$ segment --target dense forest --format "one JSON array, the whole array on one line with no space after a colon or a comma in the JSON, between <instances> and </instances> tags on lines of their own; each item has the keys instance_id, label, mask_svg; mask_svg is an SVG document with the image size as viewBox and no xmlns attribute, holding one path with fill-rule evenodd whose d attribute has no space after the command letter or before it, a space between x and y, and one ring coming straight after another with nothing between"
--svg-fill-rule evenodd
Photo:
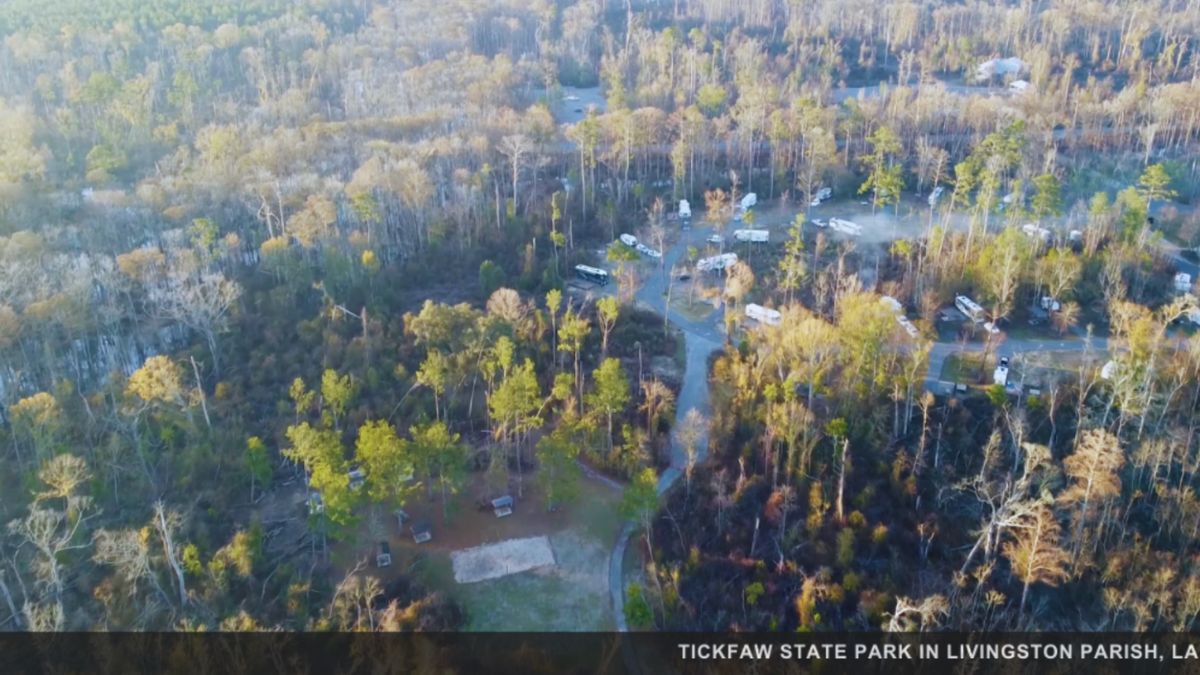
<instances>
[{"instance_id":1,"label":"dense forest","mask_svg":"<svg viewBox=\"0 0 1200 675\"><path fill-rule=\"evenodd\" d=\"M449 520L476 501L507 492L556 514L589 480L622 486L621 515L637 524L618 623L636 629L1192 629L1200 612L1200 501L1196 500L1200 354L1192 296L1200 220L1194 206L1200 124L1200 7L1185 1L787 2L780 0L321 0L8 1L0 7L0 630L455 630L468 623L461 604L402 570L381 581L356 556L364 532L402 507ZM857 239L827 230L805 213L826 187L836 203L916 229ZM712 320L716 337L703 374L707 405L684 406L690 327ZM1002 354L1020 354L1028 386L1009 388L988 378ZM959 293L979 298L990 322L944 320ZM593 289L572 280L576 264L604 267L617 283ZM769 227L772 243L723 245L736 227ZM698 259L728 249L741 259L715 275L695 270ZM742 320L750 303L779 309L777 326ZM652 245L650 258L618 243L624 232ZM913 318L901 332L885 295ZM691 200L694 223L675 214L678 199Z\"/></svg>"}]
</instances>

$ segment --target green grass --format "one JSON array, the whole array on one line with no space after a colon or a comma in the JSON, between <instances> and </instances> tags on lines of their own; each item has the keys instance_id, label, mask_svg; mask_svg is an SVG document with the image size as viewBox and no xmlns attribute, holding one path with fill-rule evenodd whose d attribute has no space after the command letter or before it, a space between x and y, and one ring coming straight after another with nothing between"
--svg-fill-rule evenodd
<instances>
[{"instance_id":1,"label":"green grass","mask_svg":"<svg viewBox=\"0 0 1200 675\"><path fill-rule=\"evenodd\" d=\"M467 617L465 629L472 631L606 631L614 628L608 591L608 557L622 522L617 510L620 496L616 490L584 478L581 483L578 498L569 506L570 526L557 532L547 533L557 561L555 568L530 571L472 584L459 584L454 580L450 552L430 551L414 568L415 577L428 589L444 591L463 608Z\"/></svg>"},{"instance_id":2,"label":"green grass","mask_svg":"<svg viewBox=\"0 0 1200 675\"><path fill-rule=\"evenodd\" d=\"M957 353L946 357L939 378L940 380L967 384L979 381L980 365L983 357L982 353Z\"/></svg>"}]
</instances>

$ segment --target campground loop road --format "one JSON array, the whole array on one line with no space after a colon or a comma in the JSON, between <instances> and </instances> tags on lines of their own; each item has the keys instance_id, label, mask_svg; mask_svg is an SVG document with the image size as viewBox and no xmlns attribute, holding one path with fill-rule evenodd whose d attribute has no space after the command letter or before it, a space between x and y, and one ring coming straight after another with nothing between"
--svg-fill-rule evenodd
<instances>
[{"instance_id":1,"label":"campground loop road","mask_svg":"<svg viewBox=\"0 0 1200 675\"><path fill-rule=\"evenodd\" d=\"M664 316L681 333L685 342L686 362L676 406L675 430L692 408L710 417L709 386L707 364L709 356L723 345L724 335L720 329L723 310L717 308L701 320L692 319L667 306L666 295L669 273L684 257L690 244L703 250L706 238L714 231L708 227L697 227L682 232L678 240L664 255L662 264L649 274L635 296L637 304ZM629 520L621 529L609 558L609 587L616 631L628 632L624 611L624 586L623 563L629 542L638 524ZM1006 336L991 348L994 355L1007 357L1036 352L1079 352L1088 348L1089 341L1082 339L1012 338ZM948 393L955 383L941 380L940 375L947 359L956 353L984 351L984 342L955 342L934 342L929 359L925 388L939 394ZM687 460L682 449L671 438L670 466L659 477L657 492L662 496L683 476ZM696 464L702 463L708 455L707 429L697 445ZM1090 348L1100 355L1108 350L1108 339L1094 335L1090 341ZM696 224L703 222L700 218L693 218Z\"/></svg>"}]
</instances>

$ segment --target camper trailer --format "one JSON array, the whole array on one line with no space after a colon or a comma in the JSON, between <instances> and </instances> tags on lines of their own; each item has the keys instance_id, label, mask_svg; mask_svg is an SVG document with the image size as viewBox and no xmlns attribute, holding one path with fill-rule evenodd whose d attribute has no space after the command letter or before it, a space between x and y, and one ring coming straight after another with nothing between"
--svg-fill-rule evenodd
<instances>
[{"instance_id":1,"label":"camper trailer","mask_svg":"<svg viewBox=\"0 0 1200 675\"><path fill-rule=\"evenodd\" d=\"M810 206L815 207L820 205L824 201L828 199L832 196L831 188L825 187L817 191L810 203Z\"/></svg>"},{"instance_id":2,"label":"camper trailer","mask_svg":"<svg viewBox=\"0 0 1200 675\"><path fill-rule=\"evenodd\" d=\"M581 264L575 267L576 276L581 279L587 281L603 286L609 282L610 274L605 270Z\"/></svg>"},{"instance_id":3,"label":"camper trailer","mask_svg":"<svg viewBox=\"0 0 1200 675\"><path fill-rule=\"evenodd\" d=\"M747 193L742 199L735 209L733 216L735 221L741 221L747 211L748 211L757 204L757 197L755 193Z\"/></svg>"},{"instance_id":4,"label":"camper trailer","mask_svg":"<svg viewBox=\"0 0 1200 675\"><path fill-rule=\"evenodd\" d=\"M691 211L689 201L685 199L679 202L678 214L681 220L687 220L691 218Z\"/></svg>"},{"instance_id":5,"label":"camper trailer","mask_svg":"<svg viewBox=\"0 0 1200 675\"><path fill-rule=\"evenodd\" d=\"M776 326L781 323L782 317L781 312L753 303L748 303L745 308L745 313L748 318L753 319L761 324Z\"/></svg>"},{"instance_id":6,"label":"camper trailer","mask_svg":"<svg viewBox=\"0 0 1200 675\"><path fill-rule=\"evenodd\" d=\"M986 320L986 315L982 307L969 297L964 295L959 295L955 297L955 307L969 319L976 323L980 323Z\"/></svg>"},{"instance_id":7,"label":"camper trailer","mask_svg":"<svg viewBox=\"0 0 1200 675\"><path fill-rule=\"evenodd\" d=\"M735 253L727 253L702 259L697 262L697 270L702 272L723 270L737 262L738 258Z\"/></svg>"},{"instance_id":8,"label":"camper trailer","mask_svg":"<svg viewBox=\"0 0 1200 675\"><path fill-rule=\"evenodd\" d=\"M638 244L637 238L632 235L628 234L622 234L618 237L620 241L627 246L632 248L636 248Z\"/></svg>"},{"instance_id":9,"label":"camper trailer","mask_svg":"<svg viewBox=\"0 0 1200 675\"><path fill-rule=\"evenodd\" d=\"M898 314L902 313L903 309L902 303L893 297L885 295L880 298L881 303L886 306L894 312Z\"/></svg>"},{"instance_id":10,"label":"camper trailer","mask_svg":"<svg viewBox=\"0 0 1200 675\"><path fill-rule=\"evenodd\" d=\"M662 253L643 244L638 243L635 247L638 252L648 257L655 259L659 259L662 257Z\"/></svg>"},{"instance_id":11,"label":"camper trailer","mask_svg":"<svg viewBox=\"0 0 1200 675\"><path fill-rule=\"evenodd\" d=\"M935 186L928 197L928 203L931 208L935 207L944 191L943 186Z\"/></svg>"},{"instance_id":12,"label":"camper trailer","mask_svg":"<svg viewBox=\"0 0 1200 675\"><path fill-rule=\"evenodd\" d=\"M994 383L1003 386L1007 384L1009 372L1009 359L1006 357L1001 357L993 373L993 379Z\"/></svg>"},{"instance_id":13,"label":"camper trailer","mask_svg":"<svg viewBox=\"0 0 1200 675\"><path fill-rule=\"evenodd\" d=\"M831 218L829 221L829 227L834 230L850 236L856 236L860 235L862 231L862 226L852 221L838 218Z\"/></svg>"},{"instance_id":14,"label":"camper trailer","mask_svg":"<svg viewBox=\"0 0 1200 675\"><path fill-rule=\"evenodd\" d=\"M1174 281L1174 288L1177 293L1187 293L1191 291L1192 285L1192 278L1190 274L1183 272L1175 274Z\"/></svg>"},{"instance_id":15,"label":"camper trailer","mask_svg":"<svg viewBox=\"0 0 1200 675\"><path fill-rule=\"evenodd\" d=\"M1052 237L1052 233L1047 229L1031 223L1027 223L1021 227L1022 232L1031 238L1032 238L1041 242L1049 242Z\"/></svg>"},{"instance_id":16,"label":"camper trailer","mask_svg":"<svg viewBox=\"0 0 1200 675\"><path fill-rule=\"evenodd\" d=\"M768 241L769 237L769 231L765 230L749 229L740 229L733 232L734 239L739 242L746 242L763 243Z\"/></svg>"}]
</instances>

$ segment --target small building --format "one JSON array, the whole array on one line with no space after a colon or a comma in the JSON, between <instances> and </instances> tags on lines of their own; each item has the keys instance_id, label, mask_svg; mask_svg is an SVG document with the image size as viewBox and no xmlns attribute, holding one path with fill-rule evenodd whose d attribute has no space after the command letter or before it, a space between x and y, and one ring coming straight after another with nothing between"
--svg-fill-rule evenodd
<instances>
[{"instance_id":1,"label":"small building","mask_svg":"<svg viewBox=\"0 0 1200 675\"><path fill-rule=\"evenodd\" d=\"M511 495L505 495L490 501L496 518L502 518L511 515L513 512L514 501Z\"/></svg>"},{"instance_id":2,"label":"small building","mask_svg":"<svg viewBox=\"0 0 1200 675\"><path fill-rule=\"evenodd\" d=\"M376 567L382 568L389 567L392 563L392 558L390 550L390 546L387 541L381 541L377 543L376 560Z\"/></svg>"}]
</instances>

